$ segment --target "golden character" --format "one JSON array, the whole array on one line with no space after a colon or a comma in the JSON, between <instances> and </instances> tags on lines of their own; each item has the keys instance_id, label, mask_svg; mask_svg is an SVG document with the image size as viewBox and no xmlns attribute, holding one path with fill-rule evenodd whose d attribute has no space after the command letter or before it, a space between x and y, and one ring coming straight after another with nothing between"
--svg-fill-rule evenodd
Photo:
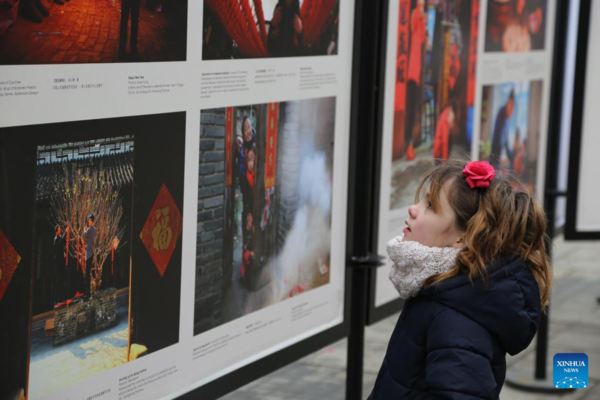
<instances>
[{"instance_id":1,"label":"golden character","mask_svg":"<svg viewBox=\"0 0 600 400\"><path fill-rule=\"evenodd\" d=\"M170 207L166 207L156 211L156 215L157 223L152 232L153 242L153 248L158 251L165 250L168 248L171 242L173 234L172 230L168 225L170 218Z\"/></svg>"}]
</instances>

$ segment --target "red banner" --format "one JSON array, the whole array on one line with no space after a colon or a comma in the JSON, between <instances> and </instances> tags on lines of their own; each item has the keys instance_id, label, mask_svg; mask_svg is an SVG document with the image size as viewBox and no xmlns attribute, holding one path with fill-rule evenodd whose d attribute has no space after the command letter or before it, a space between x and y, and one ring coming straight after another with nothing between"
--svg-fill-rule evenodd
<instances>
[{"instance_id":1,"label":"red banner","mask_svg":"<svg viewBox=\"0 0 600 400\"><path fill-rule=\"evenodd\" d=\"M140 238L147 250L161 277L163 277L168 266L172 255L176 247L179 238L182 232L182 214L164 182L161 187L140 234Z\"/></svg>"},{"instance_id":2,"label":"red banner","mask_svg":"<svg viewBox=\"0 0 600 400\"><path fill-rule=\"evenodd\" d=\"M395 104L395 112L406 110L406 81L408 69L409 30L410 4L410 0L399 0L399 15L397 41L396 70Z\"/></svg>"},{"instance_id":3,"label":"red banner","mask_svg":"<svg viewBox=\"0 0 600 400\"><path fill-rule=\"evenodd\" d=\"M0 301L1 301L21 260L21 256L17 252L2 231L0 229Z\"/></svg>"},{"instance_id":4,"label":"red banner","mask_svg":"<svg viewBox=\"0 0 600 400\"><path fill-rule=\"evenodd\" d=\"M233 149L232 145L233 137L233 108L229 106L226 110L225 133L225 159L226 181L226 186L232 186L232 155Z\"/></svg>"},{"instance_id":5,"label":"red banner","mask_svg":"<svg viewBox=\"0 0 600 400\"><path fill-rule=\"evenodd\" d=\"M265 189L271 188L275 186L276 169L277 141L278 123L279 107L278 103L269 103L267 111L267 136L266 157L265 180Z\"/></svg>"},{"instance_id":6,"label":"red banner","mask_svg":"<svg viewBox=\"0 0 600 400\"><path fill-rule=\"evenodd\" d=\"M480 11L480 0L473 0L471 13L470 36L469 57L467 91L467 106L473 106L475 101L476 77L477 54L478 42L478 23Z\"/></svg>"}]
</instances>

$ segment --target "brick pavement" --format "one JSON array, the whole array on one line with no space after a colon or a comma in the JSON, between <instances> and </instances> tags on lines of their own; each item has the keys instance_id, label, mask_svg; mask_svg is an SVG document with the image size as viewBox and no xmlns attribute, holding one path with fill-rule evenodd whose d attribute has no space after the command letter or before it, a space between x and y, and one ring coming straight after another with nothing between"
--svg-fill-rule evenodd
<instances>
[{"instance_id":1,"label":"brick pavement","mask_svg":"<svg viewBox=\"0 0 600 400\"><path fill-rule=\"evenodd\" d=\"M58 5L48 0L43 0L50 12L49 16L44 18L42 23L35 23L19 17L4 35L0 35L0 65L27 64L101 63L118 62L117 55L118 51L121 10L121 0L72 0L62 5ZM150 62L155 61L184 61L186 56L187 12L187 0L169 1L170 7L164 6L164 13L156 13L145 6L146 1L142 1L139 23L138 48L139 57L136 61Z\"/></svg>"}]
</instances>

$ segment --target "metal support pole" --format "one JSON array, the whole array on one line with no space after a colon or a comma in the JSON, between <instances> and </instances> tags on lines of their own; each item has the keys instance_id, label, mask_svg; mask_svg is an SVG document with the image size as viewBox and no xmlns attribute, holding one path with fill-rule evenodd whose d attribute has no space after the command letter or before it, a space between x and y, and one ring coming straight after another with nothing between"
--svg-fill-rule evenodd
<instances>
[{"instance_id":1,"label":"metal support pole","mask_svg":"<svg viewBox=\"0 0 600 400\"><path fill-rule=\"evenodd\" d=\"M375 229L374 220L376 176L378 162L377 153L378 146L377 137L377 101L379 93L378 78L379 65L374 61L379 59L384 31L381 24L385 17L383 0L357 0L355 7L355 32L353 92L351 142L351 156L350 175L356 177L349 189L352 200L348 218L352 220L352 234L348 243L349 255L347 273L351 274L350 324L348 342L346 400L358 400L362 398L365 330L369 301L369 280L373 269L382 264L383 257L374 254L373 237Z\"/></svg>"},{"instance_id":2,"label":"metal support pole","mask_svg":"<svg viewBox=\"0 0 600 400\"><path fill-rule=\"evenodd\" d=\"M368 269L357 268L353 273L352 292L353 296L351 301L352 313L350 324L350 333L348 339L348 345L346 391L346 400L361 400L363 387L364 345L367 305L366 299L368 287Z\"/></svg>"},{"instance_id":3,"label":"metal support pole","mask_svg":"<svg viewBox=\"0 0 600 400\"><path fill-rule=\"evenodd\" d=\"M546 371L547 360L548 344L548 319L549 307L547 313L542 315L539 325L537 336L536 356L535 361L535 380L546 380L547 376Z\"/></svg>"},{"instance_id":4,"label":"metal support pole","mask_svg":"<svg viewBox=\"0 0 600 400\"><path fill-rule=\"evenodd\" d=\"M351 270L353 275L352 280L352 291L351 308L352 312L350 320L350 332L348 340L347 374L346 387L346 400L361 400L363 389L364 351L365 327L367 323L367 314L369 287L369 276L371 269L383 265L384 257L376 255L371 255L364 257L353 257Z\"/></svg>"}]
</instances>

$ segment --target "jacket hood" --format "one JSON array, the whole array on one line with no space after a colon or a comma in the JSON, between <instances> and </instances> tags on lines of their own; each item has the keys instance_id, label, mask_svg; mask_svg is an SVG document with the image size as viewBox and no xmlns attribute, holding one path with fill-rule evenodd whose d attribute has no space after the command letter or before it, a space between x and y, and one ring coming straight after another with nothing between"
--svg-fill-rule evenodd
<instances>
[{"instance_id":1,"label":"jacket hood","mask_svg":"<svg viewBox=\"0 0 600 400\"><path fill-rule=\"evenodd\" d=\"M436 285L422 289L419 294L430 298L463 314L486 328L509 354L514 355L525 349L531 342L537 330L541 313L541 306L538 285L525 262L514 256L500 259L488 266L488 284L486 289L482 280L478 279L471 283L465 274L442 282Z\"/></svg>"}]
</instances>

